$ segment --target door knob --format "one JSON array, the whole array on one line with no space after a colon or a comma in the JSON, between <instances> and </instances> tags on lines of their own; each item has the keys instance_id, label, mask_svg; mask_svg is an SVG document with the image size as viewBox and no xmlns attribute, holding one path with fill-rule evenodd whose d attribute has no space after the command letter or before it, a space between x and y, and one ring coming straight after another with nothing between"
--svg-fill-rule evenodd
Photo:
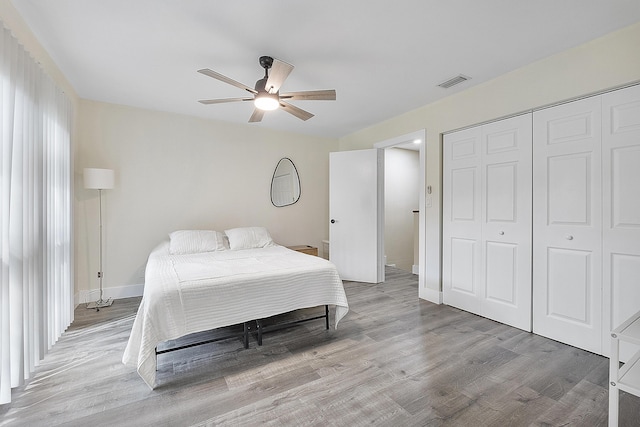
<instances>
[{"instance_id":1,"label":"door knob","mask_svg":"<svg viewBox=\"0 0 640 427\"><path fill-rule=\"evenodd\" d=\"M336 222L335 219L331 219L330 221L332 224Z\"/></svg>"},{"instance_id":2,"label":"door knob","mask_svg":"<svg viewBox=\"0 0 640 427\"><path fill-rule=\"evenodd\" d=\"M573 240L573 236L571 235L567 235L566 238L566 240Z\"/></svg>"}]
</instances>

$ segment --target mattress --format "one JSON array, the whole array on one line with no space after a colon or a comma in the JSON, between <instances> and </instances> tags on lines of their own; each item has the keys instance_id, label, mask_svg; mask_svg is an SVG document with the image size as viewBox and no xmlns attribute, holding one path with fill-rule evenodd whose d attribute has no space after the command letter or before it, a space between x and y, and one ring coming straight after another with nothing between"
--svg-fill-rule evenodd
<instances>
[{"instance_id":1,"label":"mattress","mask_svg":"<svg viewBox=\"0 0 640 427\"><path fill-rule=\"evenodd\" d=\"M138 373L151 388L156 387L156 361L155 348L160 343L193 333L265 318L298 309L326 305L336 305L334 328L347 313L349 308L342 282L334 265L325 259L293 251L278 245L256 249L229 250L180 255L169 254L169 242L164 242L152 251L147 262L144 294L134 322L129 340L123 356L123 363L136 368Z\"/></svg>"}]
</instances>

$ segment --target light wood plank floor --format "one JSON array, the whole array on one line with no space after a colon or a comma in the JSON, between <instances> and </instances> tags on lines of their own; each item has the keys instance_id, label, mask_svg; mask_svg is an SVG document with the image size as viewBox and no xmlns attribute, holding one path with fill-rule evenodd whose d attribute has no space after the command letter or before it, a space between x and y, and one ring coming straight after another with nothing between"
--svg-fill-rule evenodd
<instances>
[{"instance_id":1,"label":"light wood plank floor","mask_svg":"<svg viewBox=\"0 0 640 427\"><path fill-rule=\"evenodd\" d=\"M159 356L159 387L152 391L121 359L140 298L120 300L99 312L77 307L73 324L39 366L32 380L25 386L14 390L12 403L0 407L0 425L33 426L73 425L84 426L215 426L219 425L334 426L380 425L385 426L605 426L607 422L608 390L608 359L445 306L440 306L418 300L416 275L389 268L386 282L377 285L344 282L351 309L336 330L326 331L322 320L267 334L263 346L258 348L253 336L247 351L236 338ZM621 425L640 425L640 399L621 393ZM213 336L218 332L199 334L199 338Z\"/></svg>"}]
</instances>

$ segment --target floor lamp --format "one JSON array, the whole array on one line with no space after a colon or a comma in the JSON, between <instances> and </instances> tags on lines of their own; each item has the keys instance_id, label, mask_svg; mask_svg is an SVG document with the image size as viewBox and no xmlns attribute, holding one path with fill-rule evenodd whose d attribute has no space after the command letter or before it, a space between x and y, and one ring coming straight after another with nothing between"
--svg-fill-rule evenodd
<instances>
[{"instance_id":1,"label":"floor lamp","mask_svg":"<svg viewBox=\"0 0 640 427\"><path fill-rule=\"evenodd\" d=\"M100 289L100 295L98 300L87 304L88 309L95 308L98 312L100 308L110 306L114 301L110 298L103 300L103 273L102 269L103 257L102 253L103 249L103 241L102 204L102 190L114 188L114 171L110 169L84 168L84 185L85 189L97 189L99 192L99 269L98 274Z\"/></svg>"}]
</instances>

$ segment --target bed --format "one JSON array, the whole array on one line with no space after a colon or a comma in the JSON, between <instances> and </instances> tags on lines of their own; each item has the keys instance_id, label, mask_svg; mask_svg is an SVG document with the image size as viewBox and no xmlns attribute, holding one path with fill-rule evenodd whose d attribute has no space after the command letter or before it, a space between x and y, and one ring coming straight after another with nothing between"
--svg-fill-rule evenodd
<instances>
[{"instance_id":1,"label":"bed","mask_svg":"<svg viewBox=\"0 0 640 427\"><path fill-rule=\"evenodd\" d=\"M150 388L156 388L156 349L158 344L193 333L262 319L299 309L327 305L335 305L334 327L347 313L349 308L342 282L334 265L325 259L293 251L274 243L266 230L261 227L245 227L227 230L223 233L209 230L182 230L170 234L170 239L157 246L149 256L145 272L145 286L143 295L123 357L123 363L134 368Z\"/></svg>"}]
</instances>

